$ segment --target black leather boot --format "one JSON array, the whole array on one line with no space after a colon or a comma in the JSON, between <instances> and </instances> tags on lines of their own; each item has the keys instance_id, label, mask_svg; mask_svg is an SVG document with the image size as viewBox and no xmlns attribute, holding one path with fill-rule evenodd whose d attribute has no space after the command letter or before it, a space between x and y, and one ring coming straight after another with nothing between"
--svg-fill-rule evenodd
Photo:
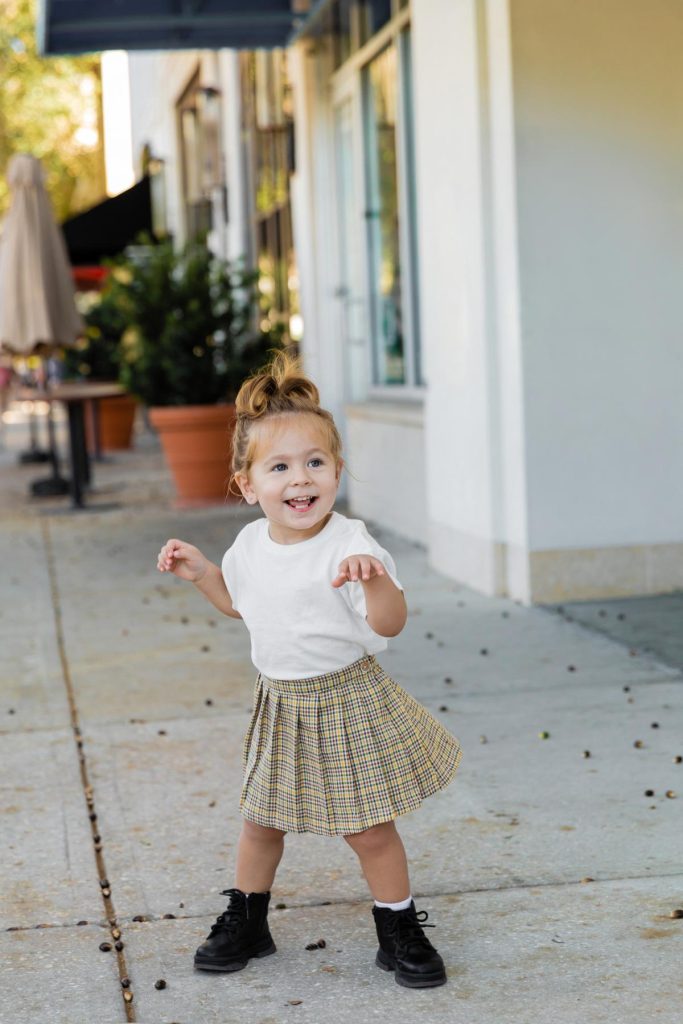
<instances>
[{"instance_id":1,"label":"black leather boot","mask_svg":"<svg viewBox=\"0 0 683 1024\"><path fill-rule=\"evenodd\" d=\"M376 965L386 971L395 971L395 979L398 984L411 988L434 987L444 984L447 980L442 958L424 935L423 927L435 927L425 924L428 916L426 910L416 914L415 906L412 901L409 908L399 911L384 908L372 907L380 947L376 957Z\"/></svg>"},{"instance_id":2,"label":"black leather boot","mask_svg":"<svg viewBox=\"0 0 683 1024\"><path fill-rule=\"evenodd\" d=\"M243 969L251 957L264 957L277 951L267 924L267 915L270 893L246 893L234 888L221 892L231 898L225 912L218 917L207 938L197 950L194 959L194 967L203 970L230 972Z\"/></svg>"}]
</instances>

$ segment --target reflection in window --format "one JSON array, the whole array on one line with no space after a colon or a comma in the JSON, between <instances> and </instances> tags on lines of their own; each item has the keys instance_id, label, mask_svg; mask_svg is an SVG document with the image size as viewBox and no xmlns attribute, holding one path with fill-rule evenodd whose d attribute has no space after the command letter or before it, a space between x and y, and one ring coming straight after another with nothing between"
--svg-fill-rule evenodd
<instances>
[{"instance_id":1,"label":"reflection in window","mask_svg":"<svg viewBox=\"0 0 683 1024\"><path fill-rule=\"evenodd\" d=\"M396 123L397 117L397 68L396 49L392 44L364 69L364 90L366 153L366 213L370 262L370 286L374 350L375 384L406 384L402 313Z\"/></svg>"}]
</instances>

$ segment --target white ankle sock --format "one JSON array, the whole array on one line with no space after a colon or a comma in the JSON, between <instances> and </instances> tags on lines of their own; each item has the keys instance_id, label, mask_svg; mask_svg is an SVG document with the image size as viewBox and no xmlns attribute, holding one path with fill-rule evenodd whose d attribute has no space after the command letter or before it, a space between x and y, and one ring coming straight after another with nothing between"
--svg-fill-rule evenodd
<instances>
[{"instance_id":1,"label":"white ankle sock","mask_svg":"<svg viewBox=\"0 0 683 1024\"><path fill-rule=\"evenodd\" d=\"M375 900L374 903L376 907L380 908L389 909L395 911L401 911L410 907L412 901L412 897L410 894L407 899L396 903L386 903Z\"/></svg>"}]
</instances>

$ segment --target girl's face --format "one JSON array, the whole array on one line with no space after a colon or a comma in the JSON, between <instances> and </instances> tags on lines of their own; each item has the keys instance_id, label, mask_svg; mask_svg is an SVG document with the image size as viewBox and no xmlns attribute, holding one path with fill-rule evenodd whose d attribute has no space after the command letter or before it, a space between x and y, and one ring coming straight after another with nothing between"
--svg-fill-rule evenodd
<instances>
[{"instance_id":1,"label":"girl's face","mask_svg":"<svg viewBox=\"0 0 683 1024\"><path fill-rule=\"evenodd\" d=\"M317 423L314 415L296 414L260 425L253 461L248 474L236 474L236 480L247 502L260 505L270 524L270 536L276 543L291 544L305 540L317 534L326 524L337 494L342 462L336 462L327 445L324 429Z\"/></svg>"}]
</instances>

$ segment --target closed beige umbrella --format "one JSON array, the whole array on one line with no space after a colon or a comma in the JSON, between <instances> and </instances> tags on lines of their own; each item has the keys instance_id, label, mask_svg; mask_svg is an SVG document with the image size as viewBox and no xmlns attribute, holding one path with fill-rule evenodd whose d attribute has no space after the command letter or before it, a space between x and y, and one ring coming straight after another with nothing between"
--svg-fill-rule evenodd
<instances>
[{"instance_id":1,"label":"closed beige umbrella","mask_svg":"<svg viewBox=\"0 0 683 1024\"><path fill-rule=\"evenodd\" d=\"M13 198L0 235L0 348L17 355L45 354L56 348L74 346L85 326L75 306L73 279L63 236L56 222L45 186L43 169L39 160L28 154L16 154L8 162L7 181ZM35 482L31 488L36 497L66 493L69 483L61 477L51 407L47 418L49 438L49 459L52 464L52 478ZM34 415L30 419L31 449L20 457L20 462L42 461L45 455L37 449Z\"/></svg>"},{"instance_id":2,"label":"closed beige umbrella","mask_svg":"<svg viewBox=\"0 0 683 1024\"><path fill-rule=\"evenodd\" d=\"M73 282L64 239L54 217L49 198L45 189L43 168L39 160L27 154L19 154L12 157L8 165L7 181L12 193L12 199L0 239L0 346L18 355L29 355L40 346L52 347L72 346L83 331L83 323L75 307Z\"/></svg>"}]
</instances>

